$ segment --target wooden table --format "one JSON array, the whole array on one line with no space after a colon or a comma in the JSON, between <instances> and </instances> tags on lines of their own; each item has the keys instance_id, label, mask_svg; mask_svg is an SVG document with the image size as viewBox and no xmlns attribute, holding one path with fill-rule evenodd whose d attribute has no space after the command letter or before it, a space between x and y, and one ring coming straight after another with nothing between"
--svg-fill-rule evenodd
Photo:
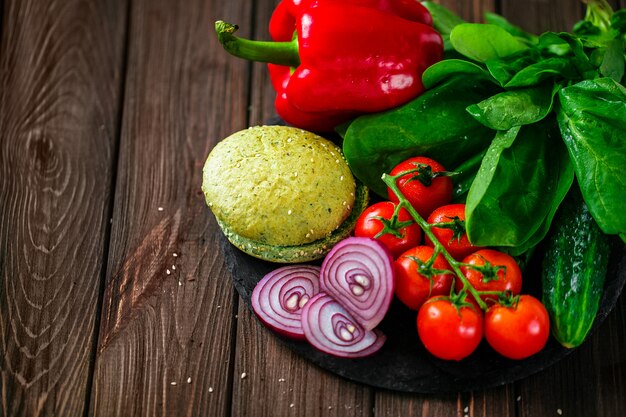
<instances>
[{"instance_id":1,"label":"wooden table","mask_svg":"<svg viewBox=\"0 0 626 417\"><path fill-rule=\"evenodd\" d=\"M264 66L229 57L218 45L211 26L219 18L240 24L242 36L267 39L266 28L275 0L0 0L0 416L158 415L249 416L626 416L626 297L622 297L599 331L566 359L533 377L493 389L446 395L410 395L381 390L347 381L315 366L289 351L256 321L235 292L218 245L219 233L214 219L206 208L200 188L202 162L218 140L247 126L261 123L273 115L273 94ZM442 0L467 19L477 21L485 10L496 10L530 31L565 30L583 14L583 7L575 0ZM613 6L626 6L625 0L612 0Z\"/></svg>"}]
</instances>

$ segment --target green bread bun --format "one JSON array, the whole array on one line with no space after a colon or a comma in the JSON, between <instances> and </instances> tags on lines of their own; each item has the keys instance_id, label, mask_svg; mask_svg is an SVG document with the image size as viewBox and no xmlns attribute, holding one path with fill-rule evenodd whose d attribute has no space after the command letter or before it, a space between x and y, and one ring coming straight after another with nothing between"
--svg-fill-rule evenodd
<instances>
[{"instance_id":1,"label":"green bread bun","mask_svg":"<svg viewBox=\"0 0 626 417\"><path fill-rule=\"evenodd\" d=\"M217 144L208 157L204 166L202 187L206 201L227 238L236 246L250 255L275 262L302 262L322 258L334 244L350 234L359 215L368 203L368 189L357 185L339 147L332 142L310 132L287 126L256 126L235 133Z\"/></svg>"},{"instance_id":2,"label":"green bread bun","mask_svg":"<svg viewBox=\"0 0 626 417\"><path fill-rule=\"evenodd\" d=\"M319 259L325 256L335 244L349 236L353 230L360 213L366 208L369 200L369 189L362 184L358 184L356 190L355 206L346 220L336 229L327 236L312 242L299 245L281 246L266 244L258 241L254 241L233 233L228 225L222 222L218 218L218 223L228 240L235 246L244 252L252 256L268 261L280 263L290 263L307 262Z\"/></svg>"}]
</instances>

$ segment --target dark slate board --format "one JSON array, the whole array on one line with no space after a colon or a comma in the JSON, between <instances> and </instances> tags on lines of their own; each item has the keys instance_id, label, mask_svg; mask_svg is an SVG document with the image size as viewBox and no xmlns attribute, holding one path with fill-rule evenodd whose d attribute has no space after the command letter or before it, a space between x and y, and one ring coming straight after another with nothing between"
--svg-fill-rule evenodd
<instances>
[{"instance_id":1,"label":"dark slate board","mask_svg":"<svg viewBox=\"0 0 626 417\"><path fill-rule=\"evenodd\" d=\"M559 361L572 351L563 347L551 337L543 350L532 357L519 361L510 360L497 355L484 341L471 356L459 362L439 360L428 353L419 341L415 325L416 313L407 309L395 299L388 313L379 327L387 336L387 341L381 350L371 357L358 359L347 359L337 358L320 352L305 342L296 342L275 334L278 339L292 350L324 369L353 381L380 388L404 392L435 393L466 391L497 386L521 379L538 372ZM253 288L265 274L281 265L262 261L247 255L235 248L222 235L222 249L235 286L247 306L251 309L250 299ZM626 279L626 247L616 240L612 254L603 298L592 331L596 330L614 307ZM538 266L541 260L534 259L525 271L524 292L537 295L539 276ZM535 288L528 287L535 282Z\"/></svg>"}]
</instances>

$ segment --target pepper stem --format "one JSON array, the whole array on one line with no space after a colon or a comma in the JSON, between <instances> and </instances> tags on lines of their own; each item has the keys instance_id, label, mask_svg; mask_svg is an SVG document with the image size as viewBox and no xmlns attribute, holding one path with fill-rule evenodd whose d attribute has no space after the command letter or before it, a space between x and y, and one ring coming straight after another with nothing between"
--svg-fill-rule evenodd
<instances>
[{"instance_id":1,"label":"pepper stem","mask_svg":"<svg viewBox=\"0 0 626 417\"><path fill-rule=\"evenodd\" d=\"M241 38L233 34L238 30L238 26L222 21L215 21L215 28L218 39L226 51L235 56L254 61L263 62L294 67L300 65L297 36L292 41L286 42L257 41Z\"/></svg>"}]
</instances>

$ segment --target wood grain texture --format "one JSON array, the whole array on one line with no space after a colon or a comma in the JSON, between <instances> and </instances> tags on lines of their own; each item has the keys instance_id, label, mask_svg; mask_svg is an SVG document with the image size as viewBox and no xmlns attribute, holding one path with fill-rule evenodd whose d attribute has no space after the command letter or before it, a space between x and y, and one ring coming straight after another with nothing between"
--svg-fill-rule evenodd
<instances>
[{"instance_id":1,"label":"wood grain texture","mask_svg":"<svg viewBox=\"0 0 626 417\"><path fill-rule=\"evenodd\" d=\"M377 417L389 417L454 416L489 417L493 416L504 417L515 417L514 397L511 384L505 386L481 391L455 394L429 395L394 393L386 391L377 392L375 406Z\"/></svg>"},{"instance_id":2,"label":"wood grain texture","mask_svg":"<svg viewBox=\"0 0 626 417\"><path fill-rule=\"evenodd\" d=\"M140 0L132 2L124 110L109 262L90 410L90 414L107 416L150 415L226 415L230 405L231 366L230 362L235 311L232 285L228 279L218 247L218 228L205 204L201 189L201 169L209 151L218 140L246 125L248 75L246 62L228 57L220 48L213 33L212 22L221 17L245 24L252 14L249 1L212 2L200 1L179 2Z\"/></svg>"},{"instance_id":3,"label":"wood grain texture","mask_svg":"<svg viewBox=\"0 0 626 417\"><path fill-rule=\"evenodd\" d=\"M232 416L278 417L283 416L338 416L373 416L372 389L366 386L350 382L319 368L295 354L279 342L277 338L252 315L242 301L240 307L237 341L237 355L235 365Z\"/></svg>"},{"instance_id":4,"label":"wood grain texture","mask_svg":"<svg viewBox=\"0 0 626 417\"><path fill-rule=\"evenodd\" d=\"M548 30L555 31L570 31L573 24L583 16L583 5L577 0L527 0L523 1L513 0L501 0L501 8L502 14L508 18L511 22L532 33L538 34Z\"/></svg>"},{"instance_id":5,"label":"wood grain texture","mask_svg":"<svg viewBox=\"0 0 626 417\"><path fill-rule=\"evenodd\" d=\"M434 1L443 5L453 11L468 22L483 22L483 16L486 11L492 11L496 10L496 4L497 0L438 0Z\"/></svg>"},{"instance_id":6,"label":"wood grain texture","mask_svg":"<svg viewBox=\"0 0 626 417\"><path fill-rule=\"evenodd\" d=\"M0 394L0 416L81 415L85 407L100 285L103 278L105 248L107 239L119 117L126 11L124 1L8 1L4 3L2 41L0 47Z\"/></svg>"}]
</instances>

